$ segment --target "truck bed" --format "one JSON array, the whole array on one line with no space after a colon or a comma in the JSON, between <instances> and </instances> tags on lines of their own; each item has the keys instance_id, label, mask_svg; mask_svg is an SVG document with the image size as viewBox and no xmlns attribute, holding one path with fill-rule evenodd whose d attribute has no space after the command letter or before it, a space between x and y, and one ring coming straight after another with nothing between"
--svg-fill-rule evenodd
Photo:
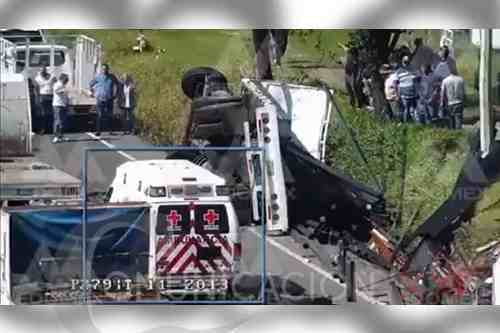
<instances>
[{"instance_id":1,"label":"truck bed","mask_svg":"<svg viewBox=\"0 0 500 333\"><path fill-rule=\"evenodd\" d=\"M4 158L0 160L0 182L2 185L0 192L0 200L30 200L40 198L77 198L80 185L80 180L66 173L40 161L32 157L15 157L13 158Z\"/></svg>"}]
</instances>

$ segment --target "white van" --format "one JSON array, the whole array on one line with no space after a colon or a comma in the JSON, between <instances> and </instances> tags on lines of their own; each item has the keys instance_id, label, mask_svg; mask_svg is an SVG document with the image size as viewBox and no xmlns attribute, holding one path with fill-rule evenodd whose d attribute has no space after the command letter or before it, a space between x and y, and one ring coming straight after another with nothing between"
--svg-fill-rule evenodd
<instances>
[{"instance_id":1,"label":"white van","mask_svg":"<svg viewBox=\"0 0 500 333\"><path fill-rule=\"evenodd\" d=\"M150 249L149 278L156 280L156 286L162 293L217 294L230 292L233 279L238 272L241 255L241 245L238 219L230 197L230 192L224 179L197 165L185 160L149 160L126 162L117 168L116 175L108 193L109 203L144 201L151 204L151 228Z\"/></svg>"}]
</instances>

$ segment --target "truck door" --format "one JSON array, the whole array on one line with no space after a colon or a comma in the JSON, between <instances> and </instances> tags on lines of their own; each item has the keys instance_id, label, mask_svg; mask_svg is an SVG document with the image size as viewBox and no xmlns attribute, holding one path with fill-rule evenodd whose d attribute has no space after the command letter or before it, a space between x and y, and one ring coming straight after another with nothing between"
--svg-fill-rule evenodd
<instances>
[{"instance_id":1,"label":"truck door","mask_svg":"<svg viewBox=\"0 0 500 333\"><path fill-rule=\"evenodd\" d=\"M233 250L236 245L232 236L238 230L232 230L225 204L201 204L189 203L184 205L165 205L159 207L157 217L156 238L156 277L164 277L170 275L204 275L223 274L231 272L233 265L234 252L240 252Z\"/></svg>"}]
</instances>

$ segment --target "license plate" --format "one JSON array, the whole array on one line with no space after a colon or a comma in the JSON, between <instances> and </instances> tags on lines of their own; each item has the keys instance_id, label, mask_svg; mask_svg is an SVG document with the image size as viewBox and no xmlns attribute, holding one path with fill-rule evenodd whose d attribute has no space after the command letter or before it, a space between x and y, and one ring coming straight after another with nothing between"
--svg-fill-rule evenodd
<instances>
[{"instance_id":1,"label":"license plate","mask_svg":"<svg viewBox=\"0 0 500 333\"><path fill-rule=\"evenodd\" d=\"M226 279L184 279L184 290L191 291L200 291L221 290L227 290L229 286L229 281Z\"/></svg>"}]
</instances>

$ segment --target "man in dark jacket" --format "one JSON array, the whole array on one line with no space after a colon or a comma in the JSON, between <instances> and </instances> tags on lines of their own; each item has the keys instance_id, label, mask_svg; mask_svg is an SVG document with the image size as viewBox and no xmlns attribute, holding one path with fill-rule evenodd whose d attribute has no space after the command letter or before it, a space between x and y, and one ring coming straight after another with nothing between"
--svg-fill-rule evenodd
<instances>
[{"instance_id":1,"label":"man in dark jacket","mask_svg":"<svg viewBox=\"0 0 500 333\"><path fill-rule=\"evenodd\" d=\"M123 134L135 133L135 109L137 105L136 96L136 90L135 85L130 74L124 74L121 82L118 102L119 106L122 111L123 130Z\"/></svg>"}]
</instances>

